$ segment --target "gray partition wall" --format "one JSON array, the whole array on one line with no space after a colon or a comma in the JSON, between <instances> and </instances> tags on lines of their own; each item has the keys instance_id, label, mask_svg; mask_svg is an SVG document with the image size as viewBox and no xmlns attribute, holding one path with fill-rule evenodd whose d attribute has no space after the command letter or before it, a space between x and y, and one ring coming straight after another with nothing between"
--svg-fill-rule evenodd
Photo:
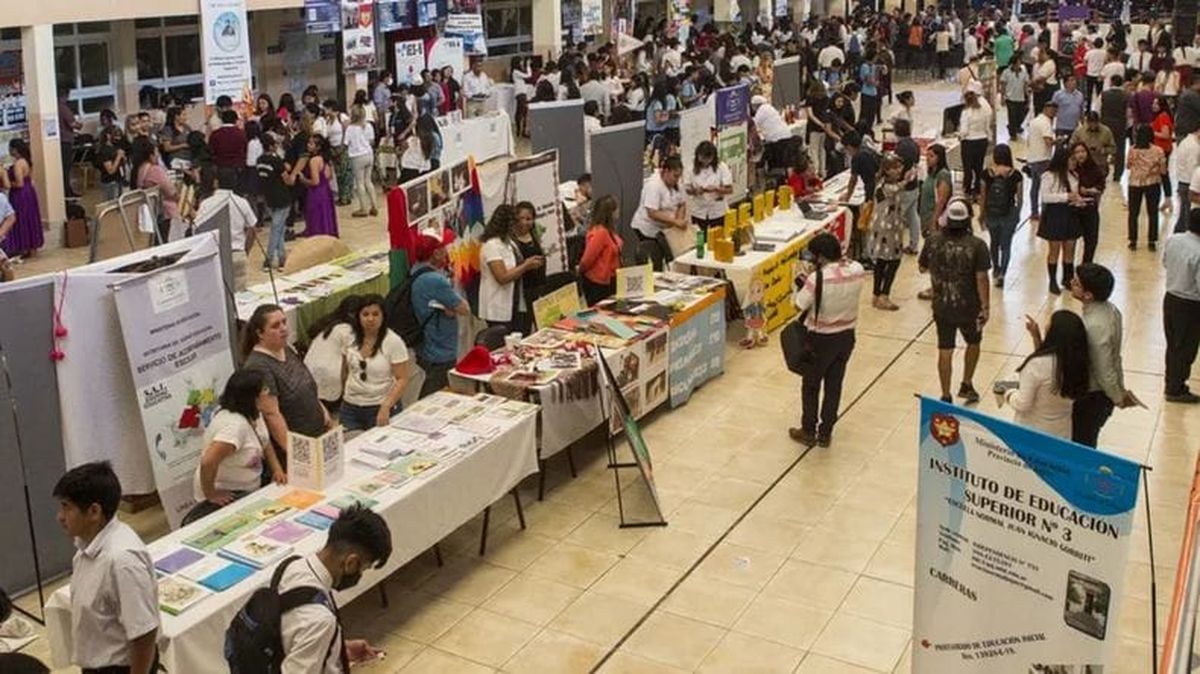
<instances>
[{"instance_id":1,"label":"gray partition wall","mask_svg":"<svg viewBox=\"0 0 1200 674\"><path fill-rule=\"evenodd\" d=\"M799 57L790 57L777 60L774 64L774 75L772 85L772 103L775 107L780 108L789 105L799 106L802 100L802 84L800 80L801 67Z\"/></svg>"},{"instance_id":2,"label":"gray partition wall","mask_svg":"<svg viewBox=\"0 0 1200 674\"><path fill-rule=\"evenodd\" d=\"M573 100L529 104L529 125L533 155L551 149L559 150L559 175L565 180L573 180L585 172L585 165L583 110L584 100Z\"/></svg>"},{"instance_id":3,"label":"gray partition wall","mask_svg":"<svg viewBox=\"0 0 1200 674\"><path fill-rule=\"evenodd\" d=\"M629 243L638 241L629 226L632 216L640 205L642 188L645 178L644 166L645 127L644 122L638 121L616 126L606 127L590 136L594 199L609 194L617 198L620 209L617 231L626 243L622 250L622 264L627 265L634 264L638 247Z\"/></svg>"},{"instance_id":4,"label":"gray partition wall","mask_svg":"<svg viewBox=\"0 0 1200 674\"><path fill-rule=\"evenodd\" d=\"M8 373L0 369L0 466L0 513L0 542L0 588L13 595L33 587L36 581L32 543L27 515L32 517L43 581L69 572L75 547L56 522L57 502L50 493L65 469L55 362L49 356L52 347L54 293L53 276L48 276L0 285L0 347L7 363ZM32 512L27 511L24 494L27 478ZM19 454L14 416L14 402L21 441Z\"/></svg>"}]
</instances>

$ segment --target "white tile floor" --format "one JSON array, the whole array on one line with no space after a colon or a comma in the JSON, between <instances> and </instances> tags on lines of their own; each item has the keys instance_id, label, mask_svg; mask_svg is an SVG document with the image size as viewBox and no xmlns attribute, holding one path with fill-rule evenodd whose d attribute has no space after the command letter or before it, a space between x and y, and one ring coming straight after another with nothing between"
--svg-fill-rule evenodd
<instances>
[{"instance_id":1,"label":"white tile floor","mask_svg":"<svg viewBox=\"0 0 1200 674\"><path fill-rule=\"evenodd\" d=\"M441 570L422 557L389 580L393 603L384 611L371 593L345 610L348 634L366 636L389 651L387 660L356 672L584 672L599 666L601 672L795 672L807 674L909 672L915 518L917 393L937 395L935 339L927 306L914 297L925 285L912 258L904 259L893 296L901 312L874 311L864 295L855 351L848 372L842 414L832 447L804 454L785 434L798 418L798 380L784 370L777 346L741 352L729 340L726 374L700 390L684 408L655 413L644 426L669 527L617 530L612 482L599 443L576 451L579 478L570 480L560 462L551 462L546 501L535 503L532 489L525 490L529 531L518 531L508 500L493 508L493 534L486 558L476 556L477 519L443 544L448 563ZM1117 412L1101 436L1102 447L1153 466L1149 496L1154 515L1160 621L1168 608L1200 425L1200 409L1162 403L1161 267L1155 253L1124 249L1125 210L1116 189L1105 195L1098 261L1111 267L1119 280L1114 300L1126 314L1126 381L1150 409ZM1042 245L1026 225L1017 234L1008 286L994 298L975 385L982 391L996 378L1007 378L1028 348L1021 320L1026 313L1042 319L1058 307L1078 308L1072 299L1047 295ZM1118 674L1149 672L1149 566L1145 522L1139 519L1118 628ZM345 236L352 246L382 245L379 222L346 220ZM941 84L920 88L922 113L935 119L954 96ZM160 512L131 518L147 537L162 531ZM29 263L29 268L73 263L49 254ZM45 640L38 640L29 652L45 656ZM987 395L980 409L996 413L995 402Z\"/></svg>"}]
</instances>

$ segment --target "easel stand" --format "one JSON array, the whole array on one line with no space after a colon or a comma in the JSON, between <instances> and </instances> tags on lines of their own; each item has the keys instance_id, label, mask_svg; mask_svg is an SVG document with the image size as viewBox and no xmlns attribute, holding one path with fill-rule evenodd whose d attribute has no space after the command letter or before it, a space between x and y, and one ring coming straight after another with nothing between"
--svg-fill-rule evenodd
<instances>
[{"instance_id":1,"label":"easel stand","mask_svg":"<svg viewBox=\"0 0 1200 674\"><path fill-rule=\"evenodd\" d=\"M45 604L43 579L37 543L37 536L32 517L32 507L29 488L29 482L20 430L20 425L15 392L13 386L5 350L0 344L0 367L3 371L10 404L17 453L22 483L26 522L28 527L38 599L38 605L42 612L41 617L35 616L19 606L14 602L12 608L31 620L44 627L45 623L44 608Z\"/></svg>"}]
</instances>

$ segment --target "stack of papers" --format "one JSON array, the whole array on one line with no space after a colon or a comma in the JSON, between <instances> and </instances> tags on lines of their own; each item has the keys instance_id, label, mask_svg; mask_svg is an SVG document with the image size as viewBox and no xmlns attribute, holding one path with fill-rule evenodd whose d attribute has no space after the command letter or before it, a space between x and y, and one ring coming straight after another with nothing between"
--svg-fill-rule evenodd
<instances>
[{"instance_id":1,"label":"stack of papers","mask_svg":"<svg viewBox=\"0 0 1200 674\"><path fill-rule=\"evenodd\" d=\"M171 615L178 615L211 593L205 589L175 576L165 576L158 581L158 593L160 609Z\"/></svg>"},{"instance_id":2,"label":"stack of papers","mask_svg":"<svg viewBox=\"0 0 1200 674\"><path fill-rule=\"evenodd\" d=\"M235 540L241 535L259 524L259 520L244 513L239 513L221 520L216 524L189 538L184 540L184 544L205 552L214 552L225 545Z\"/></svg>"},{"instance_id":3,"label":"stack of papers","mask_svg":"<svg viewBox=\"0 0 1200 674\"><path fill-rule=\"evenodd\" d=\"M183 570L179 575L187 579L197 583L210 590L218 592L223 591L247 578L255 573L255 569L245 565L228 561L217 557L207 557L203 560Z\"/></svg>"},{"instance_id":4,"label":"stack of papers","mask_svg":"<svg viewBox=\"0 0 1200 674\"><path fill-rule=\"evenodd\" d=\"M271 566L285 557L291 552L291 545L252 535L235 541L221 548L217 554L227 559L259 569Z\"/></svg>"},{"instance_id":5,"label":"stack of papers","mask_svg":"<svg viewBox=\"0 0 1200 674\"><path fill-rule=\"evenodd\" d=\"M360 451L390 461L395 459L412 451L411 445L414 440L412 432L390 427L377 427L369 430L361 436L356 444Z\"/></svg>"}]
</instances>

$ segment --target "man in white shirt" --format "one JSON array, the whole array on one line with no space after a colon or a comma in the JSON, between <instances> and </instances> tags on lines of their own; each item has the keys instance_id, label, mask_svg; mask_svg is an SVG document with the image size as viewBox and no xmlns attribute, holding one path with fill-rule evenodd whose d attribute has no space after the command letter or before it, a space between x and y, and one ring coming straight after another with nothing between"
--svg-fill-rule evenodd
<instances>
[{"instance_id":1,"label":"man in white shirt","mask_svg":"<svg viewBox=\"0 0 1200 674\"><path fill-rule=\"evenodd\" d=\"M1087 77L1086 106L1089 111L1095 97L1099 95L1103 88L1104 79L1102 77L1103 70L1108 60L1108 53L1101 38L1096 38L1085 54L1086 73Z\"/></svg>"},{"instance_id":2,"label":"man in white shirt","mask_svg":"<svg viewBox=\"0 0 1200 674\"><path fill-rule=\"evenodd\" d=\"M1188 382L1200 343L1200 210L1192 210L1189 216L1188 231L1170 234L1163 248L1163 265L1166 271L1165 295L1163 305L1163 318L1166 343L1164 390L1166 400L1170 402L1194 404L1200 403L1200 396L1189 389Z\"/></svg>"},{"instance_id":3,"label":"man in white shirt","mask_svg":"<svg viewBox=\"0 0 1200 674\"><path fill-rule=\"evenodd\" d=\"M193 217L193 230L197 232L205 231L207 222L223 208L229 206L230 234L235 291L245 290L246 274L246 241L247 231L257 227L258 219L253 207L245 198L234 192L233 177L223 174L219 176L210 175L207 168L201 175L201 185L208 185L211 191L199 204L196 212Z\"/></svg>"},{"instance_id":4,"label":"man in white shirt","mask_svg":"<svg viewBox=\"0 0 1200 674\"><path fill-rule=\"evenodd\" d=\"M781 167L787 143L793 137L790 129L779 112L762 95L754 95L751 100L751 109L755 127L764 145L764 159L770 169Z\"/></svg>"},{"instance_id":5,"label":"man in white shirt","mask_svg":"<svg viewBox=\"0 0 1200 674\"><path fill-rule=\"evenodd\" d=\"M682 55L679 49L679 45L678 40L672 38L667 41L665 46L660 55L660 59L663 73L669 76L676 76L680 72L682 65Z\"/></svg>"},{"instance_id":6,"label":"man in white shirt","mask_svg":"<svg viewBox=\"0 0 1200 674\"><path fill-rule=\"evenodd\" d=\"M585 170L591 172L591 145L590 136L602 129L602 123L599 117L599 107L596 101L589 100L584 103L584 142Z\"/></svg>"},{"instance_id":7,"label":"man in white shirt","mask_svg":"<svg viewBox=\"0 0 1200 674\"><path fill-rule=\"evenodd\" d=\"M1149 41L1143 39L1138 41L1138 51L1131 55L1126 63L1127 69L1132 70L1140 75L1151 70L1151 62L1153 58L1153 54L1151 50Z\"/></svg>"},{"instance_id":8,"label":"man in white shirt","mask_svg":"<svg viewBox=\"0 0 1200 674\"><path fill-rule=\"evenodd\" d=\"M74 540L77 551L73 559L70 598L71 609L72 663L82 668L85 673L94 670L116 674L151 674L156 668L156 640L160 624L156 574L153 561L145 545L131 528L115 517L121 497L121 486L108 461L80 465L64 474L53 489L53 496L59 501L58 522Z\"/></svg>"},{"instance_id":9,"label":"man in white shirt","mask_svg":"<svg viewBox=\"0 0 1200 674\"><path fill-rule=\"evenodd\" d=\"M597 106L597 117L601 120L607 119L611 109L611 90L606 80L606 75L601 71L584 71L583 76L587 79L580 85L580 95L585 102L595 102Z\"/></svg>"},{"instance_id":10,"label":"man in white shirt","mask_svg":"<svg viewBox=\"0 0 1200 674\"><path fill-rule=\"evenodd\" d=\"M1049 100L1043 107L1042 113L1036 116L1030 124L1026 157L1031 179L1030 195L1031 219L1040 220L1039 203L1041 176L1048 166L1054 147L1055 140L1054 119L1057 113L1057 104Z\"/></svg>"},{"instance_id":11,"label":"man in white shirt","mask_svg":"<svg viewBox=\"0 0 1200 674\"><path fill-rule=\"evenodd\" d=\"M1180 206L1177 220L1174 231L1179 232L1186 231L1188 214L1191 209L1195 207L1190 201L1190 193L1193 186L1200 190L1200 185L1196 185L1193 181L1193 175L1200 166L1200 127L1184 136L1177 146L1175 152L1177 191L1180 201Z\"/></svg>"},{"instance_id":12,"label":"man in white shirt","mask_svg":"<svg viewBox=\"0 0 1200 674\"><path fill-rule=\"evenodd\" d=\"M1106 62L1102 68L1100 76L1101 80L1101 91L1110 82L1114 76L1121 76L1123 81L1124 79L1126 72L1125 64L1121 61L1119 52L1114 49L1108 49L1106 52Z\"/></svg>"},{"instance_id":13,"label":"man in white shirt","mask_svg":"<svg viewBox=\"0 0 1200 674\"><path fill-rule=\"evenodd\" d=\"M333 592L346 590L356 585L367 568L380 568L386 563L392 552L391 533L382 516L358 504L344 510L330 528L325 546L317 553L283 562L287 564L278 589L281 594L295 588L308 587L317 591L316 600L282 614L280 634L284 655L280 674L349 674L349 667L374 661L384 654L364 640L344 640Z\"/></svg>"},{"instance_id":14,"label":"man in white shirt","mask_svg":"<svg viewBox=\"0 0 1200 674\"><path fill-rule=\"evenodd\" d=\"M483 64L481 60L477 59L472 62L470 71L463 78L463 94L466 100L465 109L465 116L469 118L478 116L484 112L486 104L492 93L493 84L489 76L483 72Z\"/></svg>"},{"instance_id":15,"label":"man in white shirt","mask_svg":"<svg viewBox=\"0 0 1200 674\"><path fill-rule=\"evenodd\" d=\"M672 228L686 230L689 225L685 195L679 188L679 182L683 172L682 162L676 154L664 161L661 169L646 180L643 186L640 205L631 221L631 225L649 255L656 270L663 270L667 261L671 259L669 248L665 245L665 237L660 236L666 230Z\"/></svg>"},{"instance_id":16,"label":"man in white shirt","mask_svg":"<svg viewBox=\"0 0 1200 674\"><path fill-rule=\"evenodd\" d=\"M831 43L823 48L818 55L818 64L821 69L827 69L831 68L834 61L836 60L844 63L846 59L843 50L835 44Z\"/></svg>"}]
</instances>

